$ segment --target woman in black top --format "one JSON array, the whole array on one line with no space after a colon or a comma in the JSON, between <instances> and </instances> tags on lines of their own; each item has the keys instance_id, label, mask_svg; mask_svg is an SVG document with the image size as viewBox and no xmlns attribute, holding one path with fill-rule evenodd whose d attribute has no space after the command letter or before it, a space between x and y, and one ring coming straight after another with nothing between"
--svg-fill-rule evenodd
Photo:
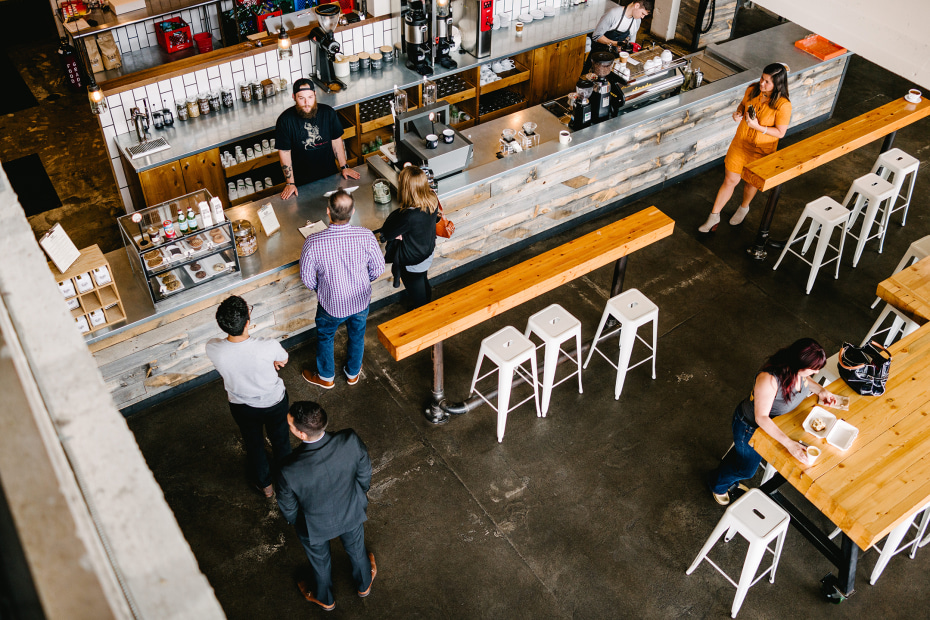
<instances>
[{"instance_id":1,"label":"woman in black top","mask_svg":"<svg viewBox=\"0 0 930 620\"><path fill-rule=\"evenodd\" d=\"M431 288L426 273L431 264L436 243L436 226L439 200L430 187L426 173L417 166L407 166L398 175L398 197L401 207L389 214L380 231L383 239L387 239L385 260L392 263L392 271L395 287L399 287L402 280L407 292L405 305L410 309L422 306L431 301Z\"/></svg>"}]
</instances>

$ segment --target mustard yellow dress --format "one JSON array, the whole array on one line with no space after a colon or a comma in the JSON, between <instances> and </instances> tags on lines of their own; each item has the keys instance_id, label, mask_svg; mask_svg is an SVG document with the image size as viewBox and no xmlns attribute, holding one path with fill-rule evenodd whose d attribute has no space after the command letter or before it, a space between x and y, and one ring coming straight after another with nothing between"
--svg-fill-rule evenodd
<instances>
[{"instance_id":1,"label":"mustard yellow dress","mask_svg":"<svg viewBox=\"0 0 930 620\"><path fill-rule=\"evenodd\" d=\"M745 122L741 121L725 158L725 170L742 175L743 167L777 150L778 138L763 133L749 128ZM755 107L757 120L763 127L773 127L777 125L789 125L792 107L790 101L783 97L779 98L774 109L768 105L768 97L761 93L754 98L750 98L750 94L754 86L750 86L744 95L741 105L745 119L749 104Z\"/></svg>"}]
</instances>

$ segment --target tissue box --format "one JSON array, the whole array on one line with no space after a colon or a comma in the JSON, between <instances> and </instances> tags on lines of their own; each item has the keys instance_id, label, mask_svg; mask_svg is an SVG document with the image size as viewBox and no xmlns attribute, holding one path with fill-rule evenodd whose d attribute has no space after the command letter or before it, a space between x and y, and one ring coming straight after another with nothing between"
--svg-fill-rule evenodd
<instances>
[{"instance_id":1,"label":"tissue box","mask_svg":"<svg viewBox=\"0 0 930 620\"><path fill-rule=\"evenodd\" d=\"M143 9L147 6L145 0L108 0L111 9L115 15L120 15L129 12Z\"/></svg>"}]
</instances>

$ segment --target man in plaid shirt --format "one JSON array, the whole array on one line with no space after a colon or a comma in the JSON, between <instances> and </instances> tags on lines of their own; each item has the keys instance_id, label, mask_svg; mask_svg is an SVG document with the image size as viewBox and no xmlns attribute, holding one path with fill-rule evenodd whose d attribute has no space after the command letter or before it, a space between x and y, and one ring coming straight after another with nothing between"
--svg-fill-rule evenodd
<instances>
[{"instance_id":1,"label":"man in plaid shirt","mask_svg":"<svg viewBox=\"0 0 930 620\"><path fill-rule=\"evenodd\" d=\"M354 211L354 199L345 190L339 190L330 197L327 212L331 222L330 227L324 231L310 235L305 241L299 263L302 282L309 288L317 292L318 304L316 313L317 343L317 372L305 370L301 374L307 382L329 390L334 386L335 373L334 360L334 335L340 324L346 323L348 338L348 359L344 370L349 386L358 383L364 349L364 334L371 296L371 283L385 271L385 262L379 245L371 231L366 228L348 225Z\"/></svg>"}]
</instances>

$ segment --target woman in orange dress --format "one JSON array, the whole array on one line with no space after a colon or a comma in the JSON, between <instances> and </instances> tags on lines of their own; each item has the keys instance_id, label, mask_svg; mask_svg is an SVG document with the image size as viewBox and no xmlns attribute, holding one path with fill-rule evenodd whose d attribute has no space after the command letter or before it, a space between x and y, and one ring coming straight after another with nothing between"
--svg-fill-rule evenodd
<instances>
[{"instance_id":1,"label":"woman in orange dress","mask_svg":"<svg viewBox=\"0 0 930 620\"><path fill-rule=\"evenodd\" d=\"M720 221L720 213L733 194L745 166L776 150L780 138L784 136L789 125L792 107L788 97L787 66L780 63L774 63L765 67L759 81L748 87L740 104L732 116L739 126L725 158L725 179L718 192L710 215L705 223L697 229L704 234L716 230ZM750 202L758 190L750 184L744 183L742 204L730 220L731 226L740 224L748 213ZM751 110L756 113L752 118Z\"/></svg>"}]
</instances>

